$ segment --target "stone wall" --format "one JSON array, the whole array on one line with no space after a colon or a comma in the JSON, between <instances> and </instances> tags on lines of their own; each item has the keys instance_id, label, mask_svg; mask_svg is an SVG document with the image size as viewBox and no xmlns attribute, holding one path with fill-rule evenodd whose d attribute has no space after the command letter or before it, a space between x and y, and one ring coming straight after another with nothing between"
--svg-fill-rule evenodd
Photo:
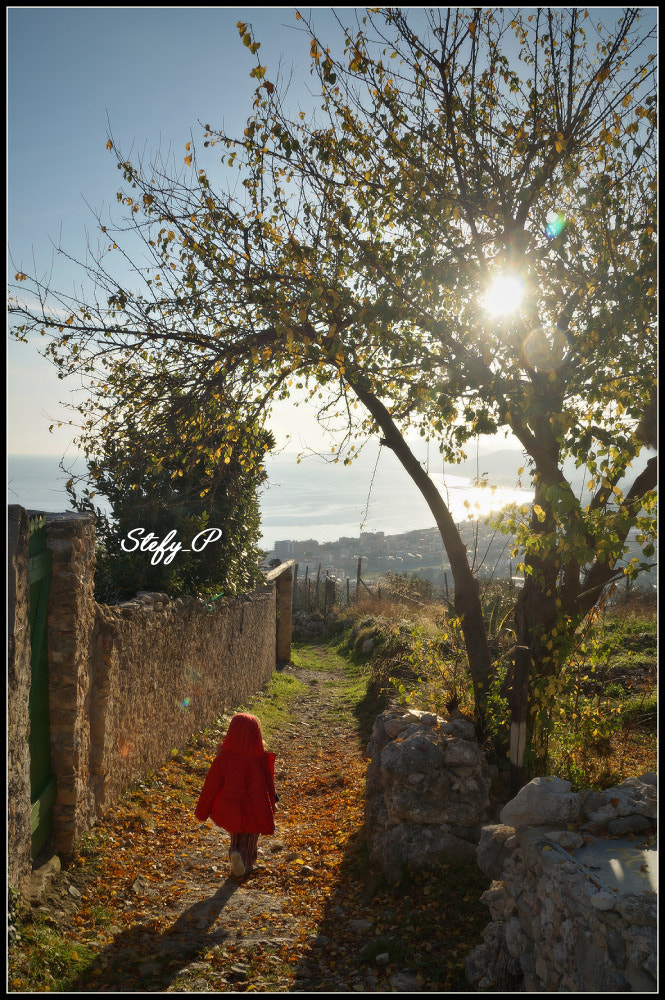
<instances>
[{"instance_id":1,"label":"stone wall","mask_svg":"<svg viewBox=\"0 0 665 1000\"><path fill-rule=\"evenodd\" d=\"M95 541L94 520L90 514L47 514L47 548L53 553L48 618L49 699L51 747L51 768L57 779L57 794L53 809L53 843L59 852L68 853L76 839L91 826L90 760L92 749L91 706L94 696L90 654L97 610L94 600Z\"/></svg>"},{"instance_id":2,"label":"stone wall","mask_svg":"<svg viewBox=\"0 0 665 1000\"><path fill-rule=\"evenodd\" d=\"M90 781L90 821L100 817L130 782L164 762L172 749L184 744L190 735L218 718L223 711L244 703L268 681L276 664L275 597L273 586L238 600L216 601L210 606L191 598L169 599L166 595L139 594L136 600L112 607L98 605L90 658L93 688L89 711L91 732Z\"/></svg>"},{"instance_id":3,"label":"stone wall","mask_svg":"<svg viewBox=\"0 0 665 1000\"><path fill-rule=\"evenodd\" d=\"M483 933L483 942L466 958L466 976L471 985L483 991L556 992L653 992L657 990L656 892L648 875L656 869L655 850L650 848L657 815L656 775L648 774L602 792L572 793L570 783L553 777L533 779L501 812L499 824L484 828L478 849L478 866L494 881L482 898L492 917Z\"/></svg>"},{"instance_id":4,"label":"stone wall","mask_svg":"<svg viewBox=\"0 0 665 1000\"><path fill-rule=\"evenodd\" d=\"M48 618L49 685L52 769L57 778L57 795L54 807L52 843L56 851L66 857L82 834L115 802L129 784L164 762L172 750L229 709L244 703L268 681L277 661L276 592L279 578L247 597L230 600L219 599L210 604L190 598L172 600L162 594L139 594L134 600L110 607L94 602L95 535L93 518L88 514L47 514L47 546L53 556ZM27 513L17 506L10 514L10 533L16 537L9 556L10 600L9 770L11 884L20 889L30 872L30 800L28 736L29 717L30 657L28 626ZM282 641L280 648L288 653L288 643ZM290 583L281 589L290 594Z\"/></svg>"},{"instance_id":5,"label":"stone wall","mask_svg":"<svg viewBox=\"0 0 665 1000\"><path fill-rule=\"evenodd\" d=\"M387 710L376 720L368 750L370 761L367 772L365 822L371 858L391 881L399 880L404 864L426 865L441 861L470 860L474 858L482 826L488 820L490 775L477 743L473 724L464 718L444 719L432 713L397 708Z\"/></svg>"},{"instance_id":6,"label":"stone wall","mask_svg":"<svg viewBox=\"0 0 665 1000\"><path fill-rule=\"evenodd\" d=\"M29 611L28 546L29 525L26 510L13 504L8 511L8 657L7 763L8 771L7 806L8 882L11 887L22 892L26 891L29 880L31 843L30 806L29 703L31 673L30 648Z\"/></svg>"}]
</instances>

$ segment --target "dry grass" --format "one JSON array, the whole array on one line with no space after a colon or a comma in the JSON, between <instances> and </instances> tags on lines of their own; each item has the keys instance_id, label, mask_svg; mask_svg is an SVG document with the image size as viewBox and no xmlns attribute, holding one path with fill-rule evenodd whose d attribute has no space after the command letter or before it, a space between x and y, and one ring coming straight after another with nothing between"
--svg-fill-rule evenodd
<instances>
[{"instance_id":1,"label":"dry grass","mask_svg":"<svg viewBox=\"0 0 665 1000\"><path fill-rule=\"evenodd\" d=\"M597 652L585 654L571 672L571 685L559 702L554 729L548 740L546 754L533 774L546 771L571 780L574 787L609 787L629 776L657 769L656 701L656 660L657 598L653 592L634 590L603 609L585 633L584 641ZM370 662L374 684L405 702L444 714L453 705L472 718L475 711L463 644L451 625L451 613L446 605L382 595L380 599L364 594L358 602L340 613L344 629L341 647L349 654ZM491 744L491 757L501 763L505 751L500 734L508 723L506 700L493 702L498 734ZM514 641L509 630L490 636L495 656ZM567 722L563 727L557 722L562 710Z\"/></svg>"}]
</instances>

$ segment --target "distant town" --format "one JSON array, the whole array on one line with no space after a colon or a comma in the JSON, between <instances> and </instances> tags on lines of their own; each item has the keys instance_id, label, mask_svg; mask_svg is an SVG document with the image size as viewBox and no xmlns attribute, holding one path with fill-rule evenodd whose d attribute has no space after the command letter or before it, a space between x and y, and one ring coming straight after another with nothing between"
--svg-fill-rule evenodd
<instances>
[{"instance_id":1,"label":"distant town","mask_svg":"<svg viewBox=\"0 0 665 1000\"><path fill-rule=\"evenodd\" d=\"M445 585L447 575L451 582L450 566L437 528L415 530L395 535L387 535L383 532L364 532L355 537L341 537L335 542L320 543L313 539L276 541L267 559L294 560L298 566L299 575L317 573L320 566L323 573L338 579L356 578L360 559L363 579L391 573L416 573L421 579L429 580L436 585ZM516 560L511 557L512 538L497 532L481 522L470 522L461 525L461 534L474 565L480 574L507 578L515 572Z\"/></svg>"},{"instance_id":2,"label":"distant town","mask_svg":"<svg viewBox=\"0 0 665 1000\"><path fill-rule=\"evenodd\" d=\"M354 537L340 537L337 541L321 543L313 539L276 541L266 559L294 560L298 567L299 577L319 573L341 580L356 579L360 560L362 578L368 580L388 573L416 575L438 587L452 585L451 569L437 527L389 535L382 532L364 532ZM518 566L522 555L512 556L514 540L511 536L500 533L482 521L469 521L460 525L460 532L475 572L482 578L518 580ZM629 551L625 559L643 559L634 528L628 537ZM638 586L656 586L656 568L640 576Z\"/></svg>"}]
</instances>

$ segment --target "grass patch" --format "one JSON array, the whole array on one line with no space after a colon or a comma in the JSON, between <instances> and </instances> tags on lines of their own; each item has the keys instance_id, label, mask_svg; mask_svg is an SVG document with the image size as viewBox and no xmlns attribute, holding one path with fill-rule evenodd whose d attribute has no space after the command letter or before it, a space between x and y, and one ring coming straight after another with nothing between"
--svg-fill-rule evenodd
<instances>
[{"instance_id":1,"label":"grass patch","mask_svg":"<svg viewBox=\"0 0 665 1000\"><path fill-rule=\"evenodd\" d=\"M251 699L250 705L245 708L259 718L264 738L268 744L272 735L286 724L294 719L291 709L293 700L306 691L306 686L300 681L291 675L275 671L265 688Z\"/></svg>"},{"instance_id":2,"label":"grass patch","mask_svg":"<svg viewBox=\"0 0 665 1000\"><path fill-rule=\"evenodd\" d=\"M78 942L69 942L53 924L52 918L37 916L26 913L20 923L20 942L9 948L7 988L9 992L70 992L79 977L92 967L97 957L94 950Z\"/></svg>"},{"instance_id":3,"label":"grass patch","mask_svg":"<svg viewBox=\"0 0 665 1000\"><path fill-rule=\"evenodd\" d=\"M299 639L292 644L292 659L297 668L330 674L330 679L325 682L334 706L322 715L334 723L336 715L353 716L363 737L367 737L371 732L374 720L386 706L387 700L386 693L375 682L371 664L366 658L350 655L342 635L334 633L323 640L319 639L313 640Z\"/></svg>"}]
</instances>

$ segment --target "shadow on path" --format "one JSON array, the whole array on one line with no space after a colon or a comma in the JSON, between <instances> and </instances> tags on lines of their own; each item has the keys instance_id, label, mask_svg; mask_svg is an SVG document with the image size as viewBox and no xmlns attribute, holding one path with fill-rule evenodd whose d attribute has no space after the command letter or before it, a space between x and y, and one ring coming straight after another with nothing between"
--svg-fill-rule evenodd
<instances>
[{"instance_id":1,"label":"shadow on path","mask_svg":"<svg viewBox=\"0 0 665 1000\"><path fill-rule=\"evenodd\" d=\"M211 947L218 945L235 932L235 923L215 925L242 883L229 876L214 895L191 905L167 929L157 929L153 923L139 924L119 933L101 952L83 976L72 984L70 992L108 991L129 992L163 992L192 961Z\"/></svg>"}]
</instances>

